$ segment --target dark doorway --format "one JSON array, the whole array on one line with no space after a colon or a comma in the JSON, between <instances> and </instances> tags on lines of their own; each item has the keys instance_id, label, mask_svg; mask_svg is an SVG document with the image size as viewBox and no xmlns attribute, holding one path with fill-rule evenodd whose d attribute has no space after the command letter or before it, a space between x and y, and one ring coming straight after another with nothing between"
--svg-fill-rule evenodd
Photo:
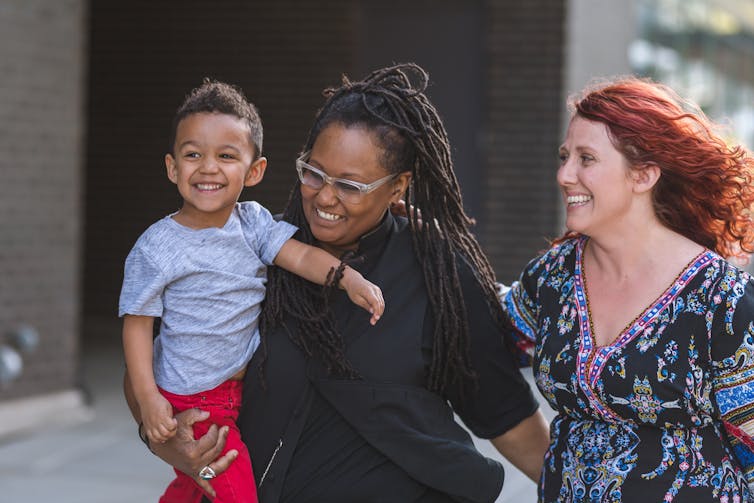
<instances>
[{"instance_id":1,"label":"dark doorway","mask_svg":"<svg viewBox=\"0 0 754 503\"><path fill-rule=\"evenodd\" d=\"M90 71L88 98L88 138L86 156L85 266L83 288L85 317L115 317L125 256L141 232L154 221L179 207L178 193L166 177L163 162L172 114L186 93L207 76L237 84L260 109L265 131L265 154L270 162L263 182L242 195L242 199L256 199L274 212L282 209L294 180L293 161L305 138L315 112L322 102L321 89L337 83L342 73L358 78L377 67L404 61L415 61L430 71L431 83L429 91L447 126L467 211L480 218L480 186L485 175L479 146L482 100L482 3L465 0L412 1L274 0L206 2L196 0L164 1L133 0L127 3L91 2Z\"/></svg>"},{"instance_id":2,"label":"dark doorway","mask_svg":"<svg viewBox=\"0 0 754 503\"><path fill-rule=\"evenodd\" d=\"M480 189L484 175L480 140L483 120L482 103L484 92L482 79L484 59L482 32L482 2L466 0L382 0L378 2L363 1L359 14L356 34L358 46L355 66L359 77L376 68L395 63L416 62L431 74L428 94L437 107L445 124L450 139L454 164L464 196L464 204L468 213L479 220L482 215Z\"/></svg>"}]
</instances>

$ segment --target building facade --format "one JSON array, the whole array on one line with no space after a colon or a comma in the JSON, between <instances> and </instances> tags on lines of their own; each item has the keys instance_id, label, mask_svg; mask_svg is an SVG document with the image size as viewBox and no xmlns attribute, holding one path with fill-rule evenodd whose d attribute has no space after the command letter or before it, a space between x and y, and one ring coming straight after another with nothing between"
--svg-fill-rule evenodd
<instances>
[{"instance_id":1,"label":"building facade","mask_svg":"<svg viewBox=\"0 0 754 503\"><path fill-rule=\"evenodd\" d=\"M512 282L527 261L560 232L560 201L555 182L557 151L565 120L564 97L582 87L591 77L640 72L665 79L686 75L679 83L727 83L722 89L736 89L736 98L707 108L736 116L738 130L754 129L740 111L751 109L751 63L724 63L708 57L700 72L699 58L726 46L725 58L744 58L752 44L751 25L740 20L754 17L740 10L754 2L642 0L401 0L224 0L210 3L197 0L108 2L100 0L6 0L0 7L0 152L5 183L0 185L0 346L7 343L2 334L21 324L33 326L41 337L36 351L24 355L21 376L0 388L0 408L36 396L59 395L79 388L78 360L81 349L98 342L120 343L116 308L124 258L138 235L152 222L179 207L178 193L165 177L163 161L173 112L188 91L207 76L240 85L262 113L269 166L263 183L241 195L279 212L295 179L293 161L305 139L324 87L337 84L343 74L358 78L379 66L414 60L430 72L430 94L447 125L467 211L477 220L476 232L501 281ZM692 4L724 20L702 26L682 7ZM734 29L721 13L736 8Z\"/></svg>"},{"instance_id":2,"label":"building facade","mask_svg":"<svg viewBox=\"0 0 754 503\"><path fill-rule=\"evenodd\" d=\"M3 181L0 185L0 360L6 379L0 379L0 402L45 395L47 403L60 407L78 407L82 397L74 391L78 386L78 362L80 346L83 266L84 193L87 32L87 6L84 0L7 0L0 5L0 167ZM11 345L11 334L20 326L29 327L39 335L39 342L33 352L26 355ZM7 369L17 363L10 355L21 353L23 364L20 377L9 382Z\"/></svg>"}]
</instances>

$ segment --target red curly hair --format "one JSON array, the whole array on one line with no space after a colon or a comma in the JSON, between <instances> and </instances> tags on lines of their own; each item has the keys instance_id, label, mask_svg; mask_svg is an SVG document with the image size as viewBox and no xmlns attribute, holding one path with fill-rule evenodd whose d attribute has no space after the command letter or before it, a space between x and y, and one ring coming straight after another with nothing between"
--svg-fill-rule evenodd
<instances>
[{"instance_id":1,"label":"red curly hair","mask_svg":"<svg viewBox=\"0 0 754 503\"><path fill-rule=\"evenodd\" d=\"M751 221L754 204L754 157L741 145L728 145L716 131L720 128L708 119L698 106L681 98L670 87L644 79L624 77L599 86L585 89L580 96L571 99L570 108L573 115L605 124L613 144L635 168L651 163L660 167L661 175L653 190L653 205L659 220L669 228L725 257L731 257L754 252L754 226Z\"/></svg>"}]
</instances>

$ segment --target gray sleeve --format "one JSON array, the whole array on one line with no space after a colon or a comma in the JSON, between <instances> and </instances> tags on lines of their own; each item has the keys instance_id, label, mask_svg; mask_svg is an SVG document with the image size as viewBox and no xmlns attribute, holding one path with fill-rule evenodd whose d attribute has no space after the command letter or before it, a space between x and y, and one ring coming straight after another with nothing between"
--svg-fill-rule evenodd
<instances>
[{"instance_id":1,"label":"gray sleeve","mask_svg":"<svg viewBox=\"0 0 754 503\"><path fill-rule=\"evenodd\" d=\"M129 254L125 262L124 277L119 303L119 317L127 314L158 317L162 316L163 309L162 294L166 283L160 270L142 249L137 246Z\"/></svg>"},{"instance_id":2,"label":"gray sleeve","mask_svg":"<svg viewBox=\"0 0 754 503\"><path fill-rule=\"evenodd\" d=\"M245 235L252 237L251 241L258 256L265 265L272 265L283 244L293 236L298 229L288 222L275 220L267 209L255 202L246 202L241 207L241 222Z\"/></svg>"}]
</instances>

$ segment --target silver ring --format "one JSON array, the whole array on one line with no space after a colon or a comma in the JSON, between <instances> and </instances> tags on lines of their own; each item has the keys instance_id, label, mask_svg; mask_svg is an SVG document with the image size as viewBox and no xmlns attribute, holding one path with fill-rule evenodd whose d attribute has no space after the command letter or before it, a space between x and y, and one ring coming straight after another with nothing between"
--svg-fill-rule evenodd
<instances>
[{"instance_id":1,"label":"silver ring","mask_svg":"<svg viewBox=\"0 0 754 503\"><path fill-rule=\"evenodd\" d=\"M201 469L198 474L199 477L204 480L210 480L216 477L216 474L214 470L208 465L207 465Z\"/></svg>"}]
</instances>

